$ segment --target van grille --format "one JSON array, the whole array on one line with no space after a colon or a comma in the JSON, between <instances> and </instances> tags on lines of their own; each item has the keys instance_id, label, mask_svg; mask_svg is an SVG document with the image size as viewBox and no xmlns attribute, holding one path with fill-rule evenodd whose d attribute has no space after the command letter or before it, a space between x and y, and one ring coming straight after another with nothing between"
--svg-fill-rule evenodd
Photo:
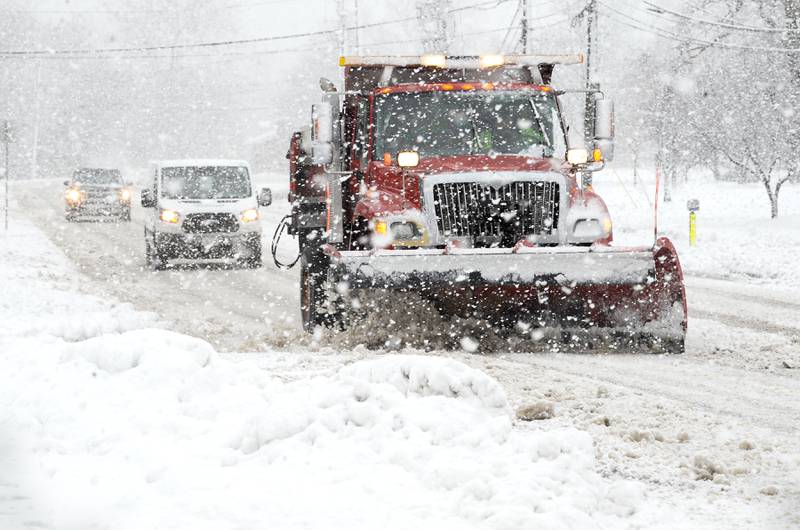
<instances>
[{"instance_id":1,"label":"van grille","mask_svg":"<svg viewBox=\"0 0 800 530\"><path fill-rule=\"evenodd\" d=\"M183 231L189 233L215 233L236 232L239 228L237 220L233 214L227 213L199 213L195 214L188 214L182 225Z\"/></svg>"},{"instance_id":2,"label":"van grille","mask_svg":"<svg viewBox=\"0 0 800 530\"><path fill-rule=\"evenodd\" d=\"M559 211L559 184L554 182L534 181L518 181L495 187L476 182L448 183L435 184L432 191L439 232L446 237L471 237L477 242L502 239L512 244L528 235L550 235L557 228Z\"/></svg>"}]
</instances>

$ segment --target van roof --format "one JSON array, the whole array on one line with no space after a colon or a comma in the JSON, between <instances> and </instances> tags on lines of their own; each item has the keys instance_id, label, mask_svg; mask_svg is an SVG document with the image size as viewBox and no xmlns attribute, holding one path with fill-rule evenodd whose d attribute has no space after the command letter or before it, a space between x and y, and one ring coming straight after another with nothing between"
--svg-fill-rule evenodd
<instances>
[{"instance_id":1,"label":"van roof","mask_svg":"<svg viewBox=\"0 0 800 530\"><path fill-rule=\"evenodd\" d=\"M249 167L248 162L243 160L225 159L176 159L174 160L164 160L153 162L154 165L161 167L189 167L210 166Z\"/></svg>"}]
</instances>

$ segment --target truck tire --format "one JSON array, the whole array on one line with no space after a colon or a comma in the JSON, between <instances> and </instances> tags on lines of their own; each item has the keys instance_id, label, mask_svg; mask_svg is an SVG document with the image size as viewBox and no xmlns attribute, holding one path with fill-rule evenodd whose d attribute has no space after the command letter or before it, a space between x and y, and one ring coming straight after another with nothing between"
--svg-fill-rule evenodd
<instances>
[{"instance_id":1,"label":"truck tire","mask_svg":"<svg viewBox=\"0 0 800 530\"><path fill-rule=\"evenodd\" d=\"M311 333L319 326L332 327L336 319L335 311L329 307L328 292L328 279L329 259L317 245L309 245L303 251L301 257L300 294L302 323L305 331Z\"/></svg>"}]
</instances>

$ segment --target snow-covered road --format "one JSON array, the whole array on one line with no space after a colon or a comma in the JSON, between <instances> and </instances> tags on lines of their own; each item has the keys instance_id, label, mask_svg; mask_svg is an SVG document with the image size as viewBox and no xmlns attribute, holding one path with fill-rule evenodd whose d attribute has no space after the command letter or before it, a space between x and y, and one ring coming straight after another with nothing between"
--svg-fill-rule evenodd
<instances>
[{"instance_id":1,"label":"snow-covered road","mask_svg":"<svg viewBox=\"0 0 800 530\"><path fill-rule=\"evenodd\" d=\"M691 321L685 356L551 353L473 355L463 352L433 352L428 355L451 357L489 374L502 384L514 407L543 401L555 405L554 419L519 425L518 429L543 430L570 426L588 432L594 440L599 469L604 476L634 479L645 484L650 494L678 514L688 527L783 528L800 525L800 342L800 297L797 293L700 277L688 277L687 286ZM205 339L230 360L257 358L258 364L287 380L311 373L334 374L344 362L381 356L382 352L358 348L345 352L314 342L299 329L297 270L279 271L268 258L260 271L202 267L153 272L144 268L141 208L134 208L132 223L67 223L63 220L60 186L52 181L20 184L13 189L20 210L60 248L81 273L74 285L84 293L131 303L136 309L155 313L177 331ZM265 244L286 207L280 199L265 215ZM293 253L294 240L286 237L282 249L287 257Z\"/></svg>"}]
</instances>

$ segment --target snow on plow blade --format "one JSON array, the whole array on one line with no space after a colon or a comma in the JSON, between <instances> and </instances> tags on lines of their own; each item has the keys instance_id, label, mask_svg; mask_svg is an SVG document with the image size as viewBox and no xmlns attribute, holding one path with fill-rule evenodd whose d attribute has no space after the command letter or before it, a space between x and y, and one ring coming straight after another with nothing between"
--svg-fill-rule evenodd
<instances>
[{"instance_id":1,"label":"snow on plow blade","mask_svg":"<svg viewBox=\"0 0 800 530\"><path fill-rule=\"evenodd\" d=\"M633 332L645 331L653 335L682 341L686 326L685 294L680 264L670 240L661 237L654 247L619 248L607 247L523 247L516 249L439 249L356 251L336 253L330 257L334 279L348 291L391 290L415 292L433 301L442 313L464 316L478 316L495 320L499 323L513 324L522 319L570 328L604 327Z\"/></svg>"},{"instance_id":2,"label":"snow on plow blade","mask_svg":"<svg viewBox=\"0 0 800 530\"><path fill-rule=\"evenodd\" d=\"M566 285L573 283L643 282L654 267L652 249L607 252L583 247L551 248L523 248L516 253L511 249L454 249L447 253L438 249L366 251L342 252L337 262L348 276L351 289L371 288L400 289L432 288L442 284L453 287L463 285L515 285L540 281L554 281Z\"/></svg>"}]
</instances>

